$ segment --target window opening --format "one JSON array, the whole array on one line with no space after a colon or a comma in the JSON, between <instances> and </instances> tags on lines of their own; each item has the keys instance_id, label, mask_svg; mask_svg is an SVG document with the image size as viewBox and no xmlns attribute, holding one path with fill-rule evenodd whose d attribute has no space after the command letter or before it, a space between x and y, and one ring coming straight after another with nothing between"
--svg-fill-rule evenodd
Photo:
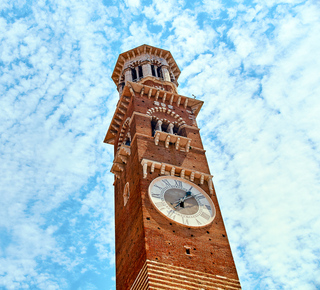
<instances>
[{"instance_id":1,"label":"window opening","mask_svg":"<svg viewBox=\"0 0 320 290\"><path fill-rule=\"evenodd\" d=\"M152 76L156 77L155 66L153 65L151 65Z\"/></svg>"},{"instance_id":2,"label":"window opening","mask_svg":"<svg viewBox=\"0 0 320 290\"><path fill-rule=\"evenodd\" d=\"M157 130L155 130L157 122L156 118L155 120L154 118L151 122L152 131L152 135L154 138L155 132Z\"/></svg>"},{"instance_id":3,"label":"window opening","mask_svg":"<svg viewBox=\"0 0 320 290\"><path fill-rule=\"evenodd\" d=\"M128 131L125 141L125 145L130 146L131 144L131 136L129 132Z\"/></svg>"},{"instance_id":4,"label":"window opening","mask_svg":"<svg viewBox=\"0 0 320 290\"><path fill-rule=\"evenodd\" d=\"M178 134L179 126L175 124L173 128L173 134L177 134L176 135Z\"/></svg>"},{"instance_id":5,"label":"window opening","mask_svg":"<svg viewBox=\"0 0 320 290\"><path fill-rule=\"evenodd\" d=\"M136 68L131 68L132 78L133 81L136 81L137 79L137 73L135 69Z\"/></svg>"},{"instance_id":6,"label":"window opening","mask_svg":"<svg viewBox=\"0 0 320 290\"><path fill-rule=\"evenodd\" d=\"M143 73L142 66L138 66L138 69L139 79L143 78Z\"/></svg>"},{"instance_id":7,"label":"window opening","mask_svg":"<svg viewBox=\"0 0 320 290\"><path fill-rule=\"evenodd\" d=\"M162 70L162 68L160 67L157 68L157 73L158 77L163 79Z\"/></svg>"},{"instance_id":8,"label":"window opening","mask_svg":"<svg viewBox=\"0 0 320 290\"><path fill-rule=\"evenodd\" d=\"M161 126L163 125L161 120L158 120L156 123L155 127L155 131L160 131L161 132L163 127Z\"/></svg>"}]
</instances>

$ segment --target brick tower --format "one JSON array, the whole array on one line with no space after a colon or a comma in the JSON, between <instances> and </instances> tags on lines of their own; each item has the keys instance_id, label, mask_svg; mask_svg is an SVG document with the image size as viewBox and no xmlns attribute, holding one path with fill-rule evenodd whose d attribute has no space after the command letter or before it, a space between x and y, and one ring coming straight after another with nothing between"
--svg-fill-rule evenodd
<instances>
[{"instance_id":1,"label":"brick tower","mask_svg":"<svg viewBox=\"0 0 320 290\"><path fill-rule=\"evenodd\" d=\"M179 95L177 89L180 71L170 52L165 50L147 45L143 45L119 55L112 77L119 92L119 100L104 142L114 145L114 159L111 171L115 177L116 274L117 289L241 289L239 281L209 169L196 121L197 116L203 104L200 100Z\"/></svg>"}]
</instances>

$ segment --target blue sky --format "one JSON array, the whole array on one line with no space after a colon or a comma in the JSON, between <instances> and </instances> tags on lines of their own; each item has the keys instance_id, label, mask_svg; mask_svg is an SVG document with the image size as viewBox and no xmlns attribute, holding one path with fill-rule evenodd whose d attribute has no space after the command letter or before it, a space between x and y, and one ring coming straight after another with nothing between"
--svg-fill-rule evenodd
<instances>
[{"instance_id":1,"label":"blue sky","mask_svg":"<svg viewBox=\"0 0 320 290\"><path fill-rule=\"evenodd\" d=\"M144 43L170 50L181 70L179 93L188 96L195 95L205 103L198 117L198 121L241 283L244 289L320 289L320 221L319 217L320 199L320 135L319 131L320 117L320 6L319 1L286 0L234 1L205 0L201 1L173 0L152 1L134 0L77 0L55 1L1 0L0 6L0 210L0 289L115 289L113 203L113 175L109 172L113 159L113 147L102 143L114 111L118 97L111 75L119 53Z\"/></svg>"}]
</instances>

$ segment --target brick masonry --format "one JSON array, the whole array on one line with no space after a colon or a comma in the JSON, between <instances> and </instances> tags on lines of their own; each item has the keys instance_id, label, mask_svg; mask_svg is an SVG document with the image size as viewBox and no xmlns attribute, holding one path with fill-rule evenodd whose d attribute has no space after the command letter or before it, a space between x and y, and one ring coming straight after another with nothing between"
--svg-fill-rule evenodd
<instances>
[{"instance_id":1,"label":"brick masonry","mask_svg":"<svg viewBox=\"0 0 320 290\"><path fill-rule=\"evenodd\" d=\"M147 176L144 176L141 161L145 159L168 164L191 171L198 172L209 176L210 172L198 128L195 121L195 101L191 99L188 107L188 98L182 97L184 102L180 103L181 96L173 94L168 84L168 91L171 95L166 98L165 91L149 90L159 84L156 79L153 83L149 78L146 83L141 82L141 86L134 86L127 82L119 102L125 101L120 114L117 108L118 120L112 119L113 128L118 128L113 141L109 136L106 142L114 144L115 155L128 133L131 137L130 154L124 163L119 165L114 184L115 188L116 263L116 277L117 289L240 289L240 285L215 191L210 195L208 182L201 183L199 178L195 178L193 182L209 194L216 208L216 215L212 223L204 227L198 228L189 227L178 224L159 213L155 208L149 198L148 191L149 184L162 173L157 167L153 172L148 168ZM152 120L165 120L170 123L179 123L179 135L191 139L190 148L183 150L170 143L166 146L162 140L157 146L153 135ZM129 181L129 198L125 205L123 195L125 186ZM110 136L111 125L107 135ZM164 174L171 174L165 170ZM182 172L174 174L180 176ZM121 123L120 126L113 122Z\"/></svg>"}]
</instances>

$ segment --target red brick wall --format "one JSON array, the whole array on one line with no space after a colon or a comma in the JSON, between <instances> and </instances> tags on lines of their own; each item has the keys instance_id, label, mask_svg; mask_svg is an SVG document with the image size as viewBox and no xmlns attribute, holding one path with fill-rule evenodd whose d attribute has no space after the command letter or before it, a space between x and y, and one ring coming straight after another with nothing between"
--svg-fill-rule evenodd
<instances>
[{"instance_id":1,"label":"red brick wall","mask_svg":"<svg viewBox=\"0 0 320 290\"><path fill-rule=\"evenodd\" d=\"M130 130L132 139L131 148L131 154L120 178L115 181L115 213L116 235L116 269L117 289L127 289L131 286L145 262L146 259L215 275L219 275L234 279L238 278L215 192L212 197L216 210L216 216L212 224L200 229L190 228L176 224L163 216L154 208L148 196L148 187L151 181L160 175L159 169L152 173L148 172L147 178L143 179L141 162L143 158L187 168L210 174L198 129L186 127L182 131L187 137L192 139L190 152L177 151L172 143L167 149L161 141L158 146L155 145L151 129L151 119L148 115L142 116L137 114L131 119ZM147 110L154 107L153 99L142 98L137 94L135 98L131 100L126 117L131 116L134 111L146 114ZM188 118L189 114L181 106L173 110L183 118L190 127L193 122ZM123 205L123 192L126 182L130 182L130 195L127 205ZM207 183L201 185L199 180L195 178L195 182L209 194ZM186 255L186 247L190 248L190 255Z\"/></svg>"}]
</instances>

